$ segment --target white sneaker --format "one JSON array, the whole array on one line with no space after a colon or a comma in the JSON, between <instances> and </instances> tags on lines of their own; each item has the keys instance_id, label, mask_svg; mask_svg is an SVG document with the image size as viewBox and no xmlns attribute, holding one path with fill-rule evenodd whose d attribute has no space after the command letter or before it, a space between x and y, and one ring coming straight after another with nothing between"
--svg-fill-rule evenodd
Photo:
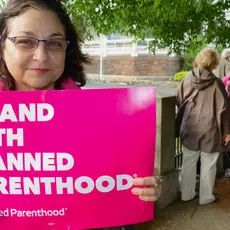
<instances>
[{"instance_id":1,"label":"white sneaker","mask_svg":"<svg viewBox=\"0 0 230 230\"><path fill-rule=\"evenodd\" d=\"M200 206L201 205L210 204L214 202L215 202L216 198L214 197L213 199L209 199L204 201L199 201Z\"/></svg>"}]
</instances>

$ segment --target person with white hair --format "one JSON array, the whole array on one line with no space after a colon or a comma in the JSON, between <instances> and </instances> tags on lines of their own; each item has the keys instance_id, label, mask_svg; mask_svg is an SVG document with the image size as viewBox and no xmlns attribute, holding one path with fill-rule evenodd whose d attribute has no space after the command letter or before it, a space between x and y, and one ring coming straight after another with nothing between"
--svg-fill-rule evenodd
<instances>
[{"instance_id":1,"label":"person with white hair","mask_svg":"<svg viewBox=\"0 0 230 230\"><path fill-rule=\"evenodd\" d=\"M218 66L213 72L216 76L217 77L221 79L230 73L230 48L227 48L222 51L220 63Z\"/></svg>"}]
</instances>

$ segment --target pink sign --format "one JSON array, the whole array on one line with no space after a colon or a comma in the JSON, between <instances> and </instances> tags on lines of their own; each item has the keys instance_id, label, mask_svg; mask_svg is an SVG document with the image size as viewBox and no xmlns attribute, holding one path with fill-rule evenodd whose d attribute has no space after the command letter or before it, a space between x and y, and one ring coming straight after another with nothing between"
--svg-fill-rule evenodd
<instances>
[{"instance_id":1,"label":"pink sign","mask_svg":"<svg viewBox=\"0 0 230 230\"><path fill-rule=\"evenodd\" d=\"M54 91L14 92L0 92L0 99L0 226L0 230L75 230L119 226L147 221L153 219L153 203L141 201L138 197L131 193L133 178L149 176L153 174L156 128L156 101L154 88L124 88L122 89L105 89L83 90Z\"/></svg>"}]
</instances>

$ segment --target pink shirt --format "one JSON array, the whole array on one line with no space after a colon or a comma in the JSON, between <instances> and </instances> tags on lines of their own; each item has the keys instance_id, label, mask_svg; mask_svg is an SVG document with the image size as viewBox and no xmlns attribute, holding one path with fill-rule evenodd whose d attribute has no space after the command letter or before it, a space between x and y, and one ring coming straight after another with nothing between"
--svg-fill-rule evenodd
<instances>
[{"instance_id":1,"label":"pink shirt","mask_svg":"<svg viewBox=\"0 0 230 230\"><path fill-rule=\"evenodd\" d=\"M224 84L226 88L227 86L228 81L230 81L230 74L226 75L226 76L222 78L222 81Z\"/></svg>"},{"instance_id":2,"label":"pink shirt","mask_svg":"<svg viewBox=\"0 0 230 230\"><path fill-rule=\"evenodd\" d=\"M228 94L228 97L230 101L230 91L228 91L227 86L228 88L228 83L230 83L230 74L226 75L226 76L222 78L222 82L223 82L225 87Z\"/></svg>"},{"instance_id":3,"label":"pink shirt","mask_svg":"<svg viewBox=\"0 0 230 230\"><path fill-rule=\"evenodd\" d=\"M80 88L70 77L67 82L62 84L62 88L65 90L73 90L80 89ZM5 88L4 82L2 81L0 81L0 91L9 91L9 89Z\"/></svg>"}]
</instances>

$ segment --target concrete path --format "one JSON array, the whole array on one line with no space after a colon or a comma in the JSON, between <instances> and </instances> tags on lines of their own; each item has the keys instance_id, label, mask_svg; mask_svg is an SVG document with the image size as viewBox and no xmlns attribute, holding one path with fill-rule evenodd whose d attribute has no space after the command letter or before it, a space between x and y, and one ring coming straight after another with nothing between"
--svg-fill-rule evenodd
<instances>
[{"instance_id":1,"label":"concrete path","mask_svg":"<svg viewBox=\"0 0 230 230\"><path fill-rule=\"evenodd\" d=\"M97 81L88 80L86 86L82 87L85 89L103 88L119 88L136 87L154 87L152 86L135 85L118 84L106 83L104 83ZM157 92L172 95L174 95L176 91L174 88L168 88L156 87L157 91Z\"/></svg>"},{"instance_id":2,"label":"concrete path","mask_svg":"<svg viewBox=\"0 0 230 230\"><path fill-rule=\"evenodd\" d=\"M189 202L184 202L178 201L163 210L156 209L156 218L152 222L140 225L135 229L142 230L204 230L230 230L230 179L224 177L216 181L215 190L219 195L215 203L207 205L199 205L198 200L194 200Z\"/></svg>"}]
</instances>

